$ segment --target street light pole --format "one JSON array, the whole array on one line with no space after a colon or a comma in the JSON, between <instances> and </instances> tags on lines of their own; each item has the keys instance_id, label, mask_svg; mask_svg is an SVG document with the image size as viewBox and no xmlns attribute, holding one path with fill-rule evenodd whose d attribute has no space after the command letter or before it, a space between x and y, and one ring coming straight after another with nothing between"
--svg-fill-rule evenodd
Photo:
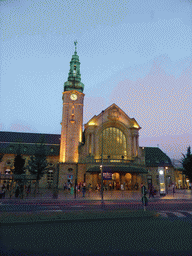
<instances>
[{"instance_id":1,"label":"street light pole","mask_svg":"<svg viewBox=\"0 0 192 256\"><path fill-rule=\"evenodd\" d=\"M74 198L76 198L77 194L77 189L76 191L77 183L78 169L78 163L76 163L76 168L75 179L75 183L74 194Z\"/></svg>"},{"instance_id":2,"label":"street light pole","mask_svg":"<svg viewBox=\"0 0 192 256\"><path fill-rule=\"evenodd\" d=\"M58 198L58 191L59 193L58 189L59 177L59 161L56 166L56 173L54 178L53 191L53 198L56 199Z\"/></svg>"},{"instance_id":3,"label":"street light pole","mask_svg":"<svg viewBox=\"0 0 192 256\"><path fill-rule=\"evenodd\" d=\"M104 111L102 111L102 147L101 162L101 167L100 165L101 169L101 204L104 204L103 197L103 115Z\"/></svg>"}]
</instances>

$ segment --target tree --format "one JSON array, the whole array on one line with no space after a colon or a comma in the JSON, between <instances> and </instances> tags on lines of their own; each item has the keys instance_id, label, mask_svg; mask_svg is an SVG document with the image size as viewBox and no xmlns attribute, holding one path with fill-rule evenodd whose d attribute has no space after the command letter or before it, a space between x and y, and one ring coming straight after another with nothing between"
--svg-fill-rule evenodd
<instances>
[{"instance_id":1,"label":"tree","mask_svg":"<svg viewBox=\"0 0 192 256\"><path fill-rule=\"evenodd\" d=\"M187 175L186 176L190 181L191 183L192 181L192 158L191 149L190 145L187 149L187 154L185 155L186 154L181 154L183 155L182 162L181 160L183 167L183 174Z\"/></svg>"},{"instance_id":2,"label":"tree","mask_svg":"<svg viewBox=\"0 0 192 256\"><path fill-rule=\"evenodd\" d=\"M36 179L35 194L36 196L36 192L39 187L39 181L43 176L48 168L48 163L46 159L46 153L44 141L42 140L40 144L36 144L36 147L34 155L30 157L27 168L31 174L36 175Z\"/></svg>"},{"instance_id":3,"label":"tree","mask_svg":"<svg viewBox=\"0 0 192 256\"><path fill-rule=\"evenodd\" d=\"M20 149L19 149L16 156L15 155L14 164L14 169L13 173L16 175L20 175L25 173L25 169L24 167L25 163L25 159L23 159L20 153ZM23 186L24 188L23 180L20 176L20 178L16 177L15 179L17 183L18 182L20 187L20 191L19 194L20 192L23 199Z\"/></svg>"},{"instance_id":4,"label":"tree","mask_svg":"<svg viewBox=\"0 0 192 256\"><path fill-rule=\"evenodd\" d=\"M25 173L24 168L25 163L25 159L23 159L20 153L18 153L15 158L14 161L14 174L23 174Z\"/></svg>"}]
</instances>

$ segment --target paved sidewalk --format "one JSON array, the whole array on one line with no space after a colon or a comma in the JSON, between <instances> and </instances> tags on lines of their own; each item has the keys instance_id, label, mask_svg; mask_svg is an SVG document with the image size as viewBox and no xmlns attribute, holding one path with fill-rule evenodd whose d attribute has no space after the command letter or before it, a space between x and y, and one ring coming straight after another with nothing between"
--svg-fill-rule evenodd
<instances>
[{"instance_id":1,"label":"paved sidewalk","mask_svg":"<svg viewBox=\"0 0 192 256\"><path fill-rule=\"evenodd\" d=\"M65 213L60 210L55 210L53 211L43 211L34 213L34 212L7 213L5 212L0 214L0 220L1 224L9 224L38 222L57 221L63 221L71 219L77 220L81 219L85 217L85 213L82 214L80 210L79 212L76 211L74 216ZM10 199L6 198L0 200L0 204L4 202L5 204L9 202L16 203L14 202L20 203L30 201L38 203L44 202L55 201L73 201L77 200L86 201L100 201L101 199L100 193L96 192L87 193L84 199L81 194L77 195L76 199L74 199L74 195L71 195L70 192L59 191L58 199L53 199L51 191L44 191L43 195L39 193L36 198L32 196L23 199L13 198ZM104 201L137 201L141 202L142 194L138 191L111 191L104 191ZM163 200L184 199L192 200L192 191L188 190L184 191L180 190L173 194L169 194L163 197L158 196L157 194L154 198L150 198L149 201ZM123 216L132 218L137 216L137 211L132 211L130 210L126 211L122 210ZM156 217L158 214L155 212L146 211L145 213L143 210L140 212L143 212L142 217ZM93 216L93 212L95 211L96 215L100 218L102 217L102 208L98 212L97 210L91 211L91 215L87 212L86 216L88 219ZM105 215L108 219L110 217L106 213L109 212L105 210ZM119 214L115 215L119 217Z\"/></svg>"},{"instance_id":2,"label":"paved sidewalk","mask_svg":"<svg viewBox=\"0 0 192 256\"><path fill-rule=\"evenodd\" d=\"M105 201L112 200L112 201L116 200L137 201L141 201L142 195L140 191L104 191L103 197ZM84 198L81 191L76 196L76 198L74 198L74 194L70 194L70 191L59 190L58 195L58 197L54 200L95 200L97 201L101 200L101 193L97 191L86 192ZM10 199L7 193L4 199L0 199L0 203L4 201L10 200L11 201L17 201L38 200L36 201L43 200L41 201L48 200L53 200L53 192L52 190L44 189L40 189L40 193L36 195L36 197L35 198L33 193L31 193L27 196L26 197L25 195L23 199L13 197L11 198ZM172 194L170 190L166 196L161 196L158 194L154 196L154 198L151 197L150 200L166 200L185 199L192 200L192 190L176 190L176 193ZM149 197L148 193L146 197Z\"/></svg>"}]
</instances>

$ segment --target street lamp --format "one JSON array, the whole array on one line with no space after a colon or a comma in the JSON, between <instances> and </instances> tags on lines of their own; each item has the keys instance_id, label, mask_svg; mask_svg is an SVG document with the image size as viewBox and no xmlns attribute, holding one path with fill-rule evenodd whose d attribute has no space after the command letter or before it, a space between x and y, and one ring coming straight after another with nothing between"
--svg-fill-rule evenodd
<instances>
[{"instance_id":1,"label":"street lamp","mask_svg":"<svg viewBox=\"0 0 192 256\"><path fill-rule=\"evenodd\" d=\"M57 162L56 169L56 174L54 179L53 192L53 198L56 199L58 198L58 191L59 193L58 189L59 175L59 162Z\"/></svg>"},{"instance_id":2,"label":"street lamp","mask_svg":"<svg viewBox=\"0 0 192 256\"><path fill-rule=\"evenodd\" d=\"M103 197L103 115L104 111L102 111L102 146L101 161L101 167L100 165L101 173L101 204L104 204Z\"/></svg>"},{"instance_id":3,"label":"street lamp","mask_svg":"<svg viewBox=\"0 0 192 256\"><path fill-rule=\"evenodd\" d=\"M76 168L75 179L75 183L74 194L74 198L76 198L77 193L76 189L77 185L77 181L78 171L78 163L76 163Z\"/></svg>"}]
</instances>

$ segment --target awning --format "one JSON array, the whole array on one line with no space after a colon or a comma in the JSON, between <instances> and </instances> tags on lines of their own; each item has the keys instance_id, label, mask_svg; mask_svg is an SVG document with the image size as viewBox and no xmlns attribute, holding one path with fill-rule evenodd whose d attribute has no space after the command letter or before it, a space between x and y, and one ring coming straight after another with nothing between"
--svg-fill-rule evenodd
<instances>
[{"instance_id":1,"label":"awning","mask_svg":"<svg viewBox=\"0 0 192 256\"><path fill-rule=\"evenodd\" d=\"M148 173L147 169L146 169L142 167L121 165L119 166L105 166L104 164L103 168L103 172L110 172L114 173L117 172L134 173ZM100 167L98 164L97 166L93 166L89 168L86 172L93 173L100 173L101 171Z\"/></svg>"}]
</instances>

